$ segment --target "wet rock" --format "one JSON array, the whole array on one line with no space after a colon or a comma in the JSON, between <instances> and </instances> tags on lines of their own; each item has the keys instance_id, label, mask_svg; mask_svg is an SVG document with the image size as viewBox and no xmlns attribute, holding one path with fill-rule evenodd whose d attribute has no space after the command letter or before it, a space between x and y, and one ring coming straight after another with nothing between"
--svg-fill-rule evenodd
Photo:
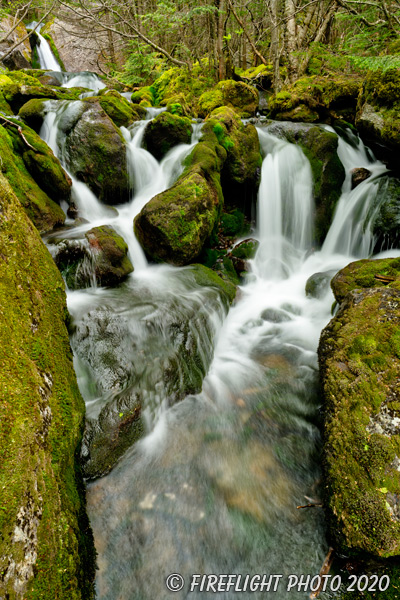
<instances>
[{"instance_id":1,"label":"wet rock","mask_svg":"<svg viewBox=\"0 0 400 600\"><path fill-rule=\"evenodd\" d=\"M271 308L267 308L261 313L261 317L264 321L268 321L274 323L280 323L287 322L293 319L284 311L279 309Z\"/></svg>"},{"instance_id":2,"label":"wet rock","mask_svg":"<svg viewBox=\"0 0 400 600\"><path fill-rule=\"evenodd\" d=\"M398 555L400 548L400 521L396 518L397 510L395 499L400 492L400 472L397 467L400 432L398 414L393 411L393 404L399 397L400 365L398 340L400 320L399 258L373 261L360 261L349 265L334 278L332 287L341 308L321 334L319 350L325 425L323 456L326 482L325 504L331 541L341 552L354 554L363 553L384 557ZM385 284L376 280L375 273L394 275L395 281Z\"/></svg>"},{"instance_id":3,"label":"wet rock","mask_svg":"<svg viewBox=\"0 0 400 600\"><path fill-rule=\"evenodd\" d=\"M249 267L248 260L252 259L255 255L259 246L258 240L249 238L244 240L235 246L226 256L232 261L234 269L239 277L243 276L244 273L249 271Z\"/></svg>"},{"instance_id":4,"label":"wet rock","mask_svg":"<svg viewBox=\"0 0 400 600\"><path fill-rule=\"evenodd\" d=\"M127 171L126 150L126 144L119 130L98 103L81 102L78 107L80 107L81 115L76 122L69 131L66 140L66 148L71 169L81 181L85 182L96 196L106 204L114 205L126 202L130 199L130 185Z\"/></svg>"},{"instance_id":5,"label":"wet rock","mask_svg":"<svg viewBox=\"0 0 400 600\"><path fill-rule=\"evenodd\" d=\"M372 230L375 237L374 253L389 249L399 247L400 241L400 179L393 177L388 176L380 178L378 190L375 200L369 211L374 215Z\"/></svg>"},{"instance_id":6,"label":"wet rock","mask_svg":"<svg viewBox=\"0 0 400 600\"><path fill-rule=\"evenodd\" d=\"M168 112L162 112L146 126L143 139L143 145L158 161L162 159L169 150L178 144L186 144L190 143L192 131L191 123L188 118L179 116Z\"/></svg>"},{"instance_id":7,"label":"wet rock","mask_svg":"<svg viewBox=\"0 0 400 600\"><path fill-rule=\"evenodd\" d=\"M316 273L309 277L306 283L305 290L307 296L317 298L322 298L326 294L329 289L329 285L331 280L335 273L335 271L328 271L326 272L320 272Z\"/></svg>"},{"instance_id":8,"label":"wet rock","mask_svg":"<svg viewBox=\"0 0 400 600\"><path fill-rule=\"evenodd\" d=\"M145 118L145 110L140 107L135 107L115 90L110 90L101 95L97 99L101 107L117 126L118 127L122 126L127 127L136 121ZM95 98L91 98L87 101L94 102Z\"/></svg>"},{"instance_id":9,"label":"wet rock","mask_svg":"<svg viewBox=\"0 0 400 600\"><path fill-rule=\"evenodd\" d=\"M252 87L245 83L230 80L220 81L212 90L204 92L200 97L198 103L198 115L203 118L207 117L211 113L217 108L225 106L233 108L238 115L243 118L248 118L255 115L258 104L258 92Z\"/></svg>"},{"instance_id":10,"label":"wet rock","mask_svg":"<svg viewBox=\"0 0 400 600\"><path fill-rule=\"evenodd\" d=\"M371 172L368 169L360 167L352 169L351 173L352 181L352 189L356 188L358 185L367 179L371 176Z\"/></svg>"},{"instance_id":11,"label":"wet rock","mask_svg":"<svg viewBox=\"0 0 400 600\"><path fill-rule=\"evenodd\" d=\"M244 125L234 110L225 106L216 109L210 114L202 129L202 140L209 140L217 138L220 145L226 152L226 158L221 173L221 181L225 206L238 208L250 219L252 207L255 202L260 179L262 162L258 135L255 127L251 124Z\"/></svg>"}]
</instances>

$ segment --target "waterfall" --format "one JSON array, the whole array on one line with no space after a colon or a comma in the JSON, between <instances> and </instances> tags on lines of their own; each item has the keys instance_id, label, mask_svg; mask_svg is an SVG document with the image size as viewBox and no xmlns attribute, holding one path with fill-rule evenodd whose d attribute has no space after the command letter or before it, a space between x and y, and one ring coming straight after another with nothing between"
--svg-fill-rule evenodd
<instances>
[{"instance_id":1,"label":"waterfall","mask_svg":"<svg viewBox=\"0 0 400 600\"><path fill-rule=\"evenodd\" d=\"M36 47L40 64L40 68L48 70L57 72L61 72L61 68L51 49L49 44L45 38L40 34L40 29L42 28L43 24L36 29L37 36L38 34L39 43ZM33 22L26 26L27 29L32 29L37 26L37 22Z\"/></svg>"}]
</instances>

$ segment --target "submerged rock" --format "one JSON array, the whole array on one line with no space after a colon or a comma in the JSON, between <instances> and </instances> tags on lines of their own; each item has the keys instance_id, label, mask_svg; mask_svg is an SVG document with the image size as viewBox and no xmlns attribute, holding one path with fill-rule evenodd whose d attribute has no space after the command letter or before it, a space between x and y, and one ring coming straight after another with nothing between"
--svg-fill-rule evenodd
<instances>
[{"instance_id":1,"label":"submerged rock","mask_svg":"<svg viewBox=\"0 0 400 600\"><path fill-rule=\"evenodd\" d=\"M329 289L329 285L333 276L335 273L335 271L328 271L326 272L320 272L316 273L309 277L306 283L305 290L307 296L315 298L322 298L326 294Z\"/></svg>"},{"instance_id":2,"label":"submerged rock","mask_svg":"<svg viewBox=\"0 0 400 600\"><path fill-rule=\"evenodd\" d=\"M396 401L399 397L400 365L399 340L400 312L400 259L385 259L374 261L365 260L353 263L338 273L331 284L340 307L338 312L321 334L319 353L324 409L324 446L323 453L326 484L326 510L330 535L335 547L346 554L365 553L385 557L398 555L400 551L400 515L397 507L400 490L399 456L400 452L400 415ZM382 279L389 275L394 281Z\"/></svg>"},{"instance_id":3,"label":"submerged rock","mask_svg":"<svg viewBox=\"0 0 400 600\"><path fill-rule=\"evenodd\" d=\"M85 508L84 486L79 463L75 460L81 440L85 409L76 381L65 321L67 312L63 281L39 235L25 214L6 179L0 172L0 311L0 334L2 353L0 378L1 444L0 503L2 510L0 526L0 596L6 598L31 598L41 596L66 600L94 598L95 549ZM5 154L1 151L4 169Z\"/></svg>"},{"instance_id":4,"label":"submerged rock","mask_svg":"<svg viewBox=\"0 0 400 600\"><path fill-rule=\"evenodd\" d=\"M163 112L153 119L149 123L146 127L143 138L143 147L146 149L159 161L166 155L169 150L178 144L189 144L191 140L192 130L191 123L188 118L173 114L169 112Z\"/></svg>"}]
</instances>

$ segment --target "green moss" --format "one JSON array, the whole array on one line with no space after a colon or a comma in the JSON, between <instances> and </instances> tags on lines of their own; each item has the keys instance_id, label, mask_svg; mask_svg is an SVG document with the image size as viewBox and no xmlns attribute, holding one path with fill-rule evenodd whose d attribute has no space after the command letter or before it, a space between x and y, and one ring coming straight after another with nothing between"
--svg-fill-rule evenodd
<instances>
[{"instance_id":1,"label":"green moss","mask_svg":"<svg viewBox=\"0 0 400 600\"><path fill-rule=\"evenodd\" d=\"M182 117L168 112L163 112L149 122L145 130L143 138L143 145L157 160L161 160L169 150L179 143L190 143L192 131L191 121L186 117Z\"/></svg>"},{"instance_id":2,"label":"green moss","mask_svg":"<svg viewBox=\"0 0 400 600\"><path fill-rule=\"evenodd\" d=\"M332 280L331 285L336 299L340 304L350 291L362 288L375 288L384 286L386 287L400 290L400 258L389 258L387 259L368 260L367 259L351 263L339 272ZM380 280L375 277L376 275L392 278L394 279L385 284Z\"/></svg>"},{"instance_id":3,"label":"green moss","mask_svg":"<svg viewBox=\"0 0 400 600\"><path fill-rule=\"evenodd\" d=\"M10 561L22 562L37 554L33 570L28 576L23 595L31 600L53 598L77 600L93 597L94 553L93 541L85 510L83 482L75 457L78 453L84 421L84 404L78 390L65 322L66 307L63 281L37 232L24 214L8 183L0 173L1 216L0 221L0 253L3 258L0 264L0 330L2 353L0 379L0 459L2 466L0 474L0 571L3 575L2 591L11 598L16 597L13 587L15 575L7 582ZM13 533L23 517L26 543L14 542Z\"/></svg>"},{"instance_id":4,"label":"green moss","mask_svg":"<svg viewBox=\"0 0 400 600\"><path fill-rule=\"evenodd\" d=\"M142 104L142 102L146 102L146 106L152 106L154 101L154 99L150 86L146 86L141 88L137 91L132 93L131 99L132 103Z\"/></svg>"},{"instance_id":5,"label":"green moss","mask_svg":"<svg viewBox=\"0 0 400 600\"><path fill-rule=\"evenodd\" d=\"M61 58L57 48L52 37L50 33L46 32L45 29L41 31L42 36L46 39L46 40L49 44L52 52L60 66L62 70L62 71L66 71L65 65L64 64Z\"/></svg>"},{"instance_id":6,"label":"green moss","mask_svg":"<svg viewBox=\"0 0 400 600\"><path fill-rule=\"evenodd\" d=\"M122 96L118 92L112 91L99 97L98 100L102 108L118 127L122 126L127 127L137 119L137 110L135 115L132 105Z\"/></svg>"},{"instance_id":7,"label":"green moss","mask_svg":"<svg viewBox=\"0 0 400 600\"><path fill-rule=\"evenodd\" d=\"M205 117L211 113L217 108L223 106L227 106L232 108L243 118L254 116L258 105L258 92L250 86L242 82L236 82L232 80L227 80L219 82L212 90L203 93L199 98L198 107L199 116Z\"/></svg>"},{"instance_id":8,"label":"green moss","mask_svg":"<svg viewBox=\"0 0 400 600\"><path fill-rule=\"evenodd\" d=\"M325 435L324 458L327 487L326 500L330 531L338 548L347 553L365 552L384 557L398 554L400 550L400 523L393 508L393 496L400 493L400 474L395 461L400 449L400 437L395 431L387 430L389 420L380 420L394 399L398 397L399 389L400 362L397 353L399 334L398 320L400 316L400 292L397 288L398 283L391 288L369 287L370 282L375 287L374 273L391 269L389 263L382 261L361 261L350 265L335 277L332 284L336 297L342 304L338 314L322 332L319 353L325 411ZM376 428L376 422L384 423Z\"/></svg>"},{"instance_id":9,"label":"green moss","mask_svg":"<svg viewBox=\"0 0 400 600\"><path fill-rule=\"evenodd\" d=\"M197 285L217 288L228 300L230 304L234 299L236 295L236 285L227 279L222 278L219 274L207 267L201 264L195 264L190 267Z\"/></svg>"},{"instance_id":10,"label":"green moss","mask_svg":"<svg viewBox=\"0 0 400 600\"><path fill-rule=\"evenodd\" d=\"M0 154L2 158L1 167L1 171L8 180L14 192L20 201L26 212L41 233L50 230L56 225L64 223L65 217L64 213L60 207L53 201L48 196L37 184L28 171L22 156L18 154L14 145L18 148L19 144L19 140L15 140L15 131L9 126L9 133L4 127L0 127Z\"/></svg>"}]
</instances>

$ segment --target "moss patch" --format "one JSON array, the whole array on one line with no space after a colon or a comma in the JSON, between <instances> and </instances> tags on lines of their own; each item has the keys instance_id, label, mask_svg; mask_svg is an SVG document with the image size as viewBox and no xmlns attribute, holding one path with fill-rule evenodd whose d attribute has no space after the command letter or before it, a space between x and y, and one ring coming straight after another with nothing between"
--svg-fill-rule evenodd
<instances>
[{"instance_id":1,"label":"moss patch","mask_svg":"<svg viewBox=\"0 0 400 600\"><path fill-rule=\"evenodd\" d=\"M190 143L192 132L192 127L189 119L169 112L163 112L151 121L146 127L143 139L143 145L157 160L161 160L169 150L179 143Z\"/></svg>"},{"instance_id":2,"label":"moss patch","mask_svg":"<svg viewBox=\"0 0 400 600\"><path fill-rule=\"evenodd\" d=\"M218 83L212 90L205 92L200 96L198 104L198 112L200 117L205 117L217 108L223 106L227 106L234 109L240 117L246 118L254 116L258 105L258 92L253 88L243 82L236 82L232 80L226 80Z\"/></svg>"}]
</instances>

